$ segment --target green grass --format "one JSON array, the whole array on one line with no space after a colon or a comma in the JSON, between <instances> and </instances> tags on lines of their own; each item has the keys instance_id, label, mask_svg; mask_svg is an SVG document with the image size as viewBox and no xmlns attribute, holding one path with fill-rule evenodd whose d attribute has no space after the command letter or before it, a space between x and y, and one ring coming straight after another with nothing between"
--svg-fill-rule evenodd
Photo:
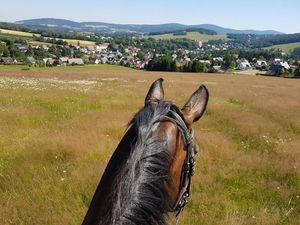
<instances>
[{"instance_id":1,"label":"green grass","mask_svg":"<svg viewBox=\"0 0 300 225\"><path fill-rule=\"evenodd\" d=\"M180 219L180 224L197 225L201 224L214 225L220 224L231 225L249 224L274 225L298 224L300 217L300 188L299 161L300 133L299 102L296 97L299 91L299 83L295 80L255 76L224 76L209 74L144 72L123 67L107 65L98 65L78 67L32 68L28 71L23 71L24 66L0 66L0 224L57 224L81 224L96 187L109 159L124 133L128 122L137 110L143 106L144 98L152 81L163 76L166 98L174 101L178 106L182 106L201 82L206 84L210 92L210 99L207 112L201 121L194 124L195 134L200 144L201 151L197 157L195 174L192 183L192 195ZM172 214L171 221L175 220Z\"/></svg>"},{"instance_id":2,"label":"green grass","mask_svg":"<svg viewBox=\"0 0 300 225\"><path fill-rule=\"evenodd\" d=\"M172 33L168 34L159 35L155 35L147 36L158 40L159 39L172 39L185 38L198 41L207 42L210 40L218 40L222 39L224 40L228 40L227 36L225 35L213 35L201 34L198 32L187 32L187 35L173 35Z\"/></svg>"},{"instance_id":3,"label":"green grass","mask_svg":"<svg viewBox=\"0 0 300 225\"><path fill-rule=\"evenodd\" d=\"M283 51L283 52L290 53L292 51L293 51L294 48L296 48L300 47L300 42L295 42L297 43L282 44L278 45L274 45L266 48L267 49L279 49Z\"/></svg>"}]
</instances>

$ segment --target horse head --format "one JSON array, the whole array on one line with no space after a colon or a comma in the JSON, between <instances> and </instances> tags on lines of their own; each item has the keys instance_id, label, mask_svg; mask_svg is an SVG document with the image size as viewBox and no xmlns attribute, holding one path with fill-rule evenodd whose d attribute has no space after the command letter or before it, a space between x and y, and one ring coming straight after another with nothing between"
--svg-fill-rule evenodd
<instances>
[{"instance_id":1,"label":"horse head","mask_svg":"<svg viewBox=\"0 0 300 225\"><path fill-rule=\"evenodd\" d=\"M102 177L83 223L84 225L117 224L147 225L166 224L166 215L170 212L176 212L177 216L183 209L190 194L191 179L194 172L194 168L195 156L199 148L194 136L192 125L202 117L206 109L209 97L208 90L203 84L194 92L181 109L169 101L164 100L163 80L162 78L155 81L151 86L146 96L143 108L133 116L126 133L114 153Z\"/></svg>"}]
</instances>

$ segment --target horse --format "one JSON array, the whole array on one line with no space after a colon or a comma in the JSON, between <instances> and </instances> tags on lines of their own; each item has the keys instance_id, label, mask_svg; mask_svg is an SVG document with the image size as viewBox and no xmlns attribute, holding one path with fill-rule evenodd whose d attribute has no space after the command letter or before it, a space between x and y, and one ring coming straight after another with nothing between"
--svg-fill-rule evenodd
<instances>
[{"instance_id":1,"label":"horse","mask_svg":"<svg viewBox=\"0 0 300 225\"><path fill-rule=\"evenodd\" d=\"M191 125L202 117L206 109L209 97L209 92L203 84L194 92L181 109L169 101L164 100L163 78L160 78L152 83L145 99L144 107L136 113L128 125L126 132L113 154L102 176L87 212L82 225L166 225L169 213L174 212L180 215L190 194L191 184L191 178L194 172L195 155L199 150Z\"/></svg>"}]
</instances>

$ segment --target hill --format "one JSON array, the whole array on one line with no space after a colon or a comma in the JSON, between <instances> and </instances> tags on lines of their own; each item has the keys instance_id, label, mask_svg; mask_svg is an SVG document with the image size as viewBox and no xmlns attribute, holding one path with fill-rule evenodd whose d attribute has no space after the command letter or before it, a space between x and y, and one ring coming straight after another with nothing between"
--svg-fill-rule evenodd
<instances>
[{"instance_id":1,"label":"hill","mask_svg":"<svg viewBox=\"0 0 300 225\"><path fill-rule=\"evenodd\" d=\"M142 24L118 24L99 22L75 22L70 20L50 18L43 18L39 19L24 20L16 22L18 24L30 28L39 29L66 30L80 31L95 32L110 32L115 33L115 32L138 33L165 32L170 32L192 28L202 28L211 30L216 32L219 34L237 33L248 34L280 34L281 32L269 30L264 31L252 30L239 30L227 28L222 27L211 24L193 25L187 25L176 23L170 23L154 25Z\"/></svg>"},{"instance_id":2,"label":"hill","mask_svg":"<svg viewBox=\"0 0 300 225\"><path fill-rule=\"evenodd\" d=\"M196 27L208 29L215 31L219 34L248 34L265 35L271 35L282 34L282 32L280 32L273 30L253 30L249 29L245 30L240 30L228 28L226 28L219 26L211 24L204 24L200 25L197 25L193 26Z\"/></svg>"}]
</instances>

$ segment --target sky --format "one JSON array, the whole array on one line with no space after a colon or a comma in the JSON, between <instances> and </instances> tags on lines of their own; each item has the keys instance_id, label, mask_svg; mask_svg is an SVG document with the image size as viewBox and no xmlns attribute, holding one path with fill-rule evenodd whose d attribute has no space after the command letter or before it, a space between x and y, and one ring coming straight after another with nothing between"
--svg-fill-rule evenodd
<instances>
[{"instance_id":1,"label":"sky","mask_svg":"<svg viewBox=\"0 0 300 225\"><path fill-rule=\"evenodd\" d=\"M35 0L0 0L0 21L13 22L26 19L43 18L57 18L73 20L79 22L105 22L125 24L151 24L174 23L180 23L189 25L209 23L229 28L240 29L275 30L287 33L295 33L300 32L300 0L214 0L148 0L146 1L138 0L57 0L45 1Z\"/></svg>"}]
</instances>

